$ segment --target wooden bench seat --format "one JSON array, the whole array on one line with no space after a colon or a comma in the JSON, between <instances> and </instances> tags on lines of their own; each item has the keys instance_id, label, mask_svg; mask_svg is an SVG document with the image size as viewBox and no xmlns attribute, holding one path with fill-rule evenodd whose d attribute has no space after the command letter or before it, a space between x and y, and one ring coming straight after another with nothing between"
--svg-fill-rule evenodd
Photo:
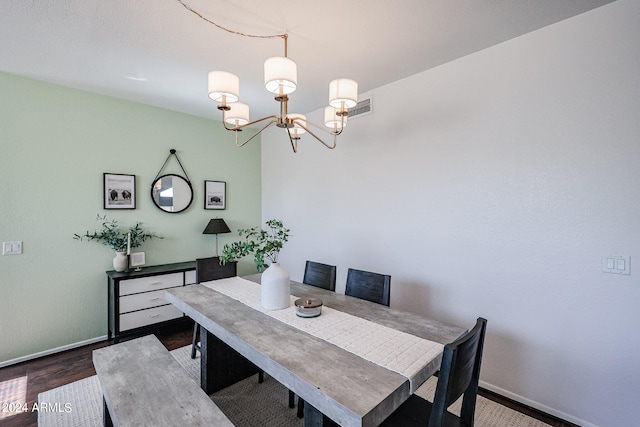
<instances>
[{"instance_id":1,"label":"wooden bench seat","mask_svg":"<svg viewBox=\"0 0 640 427\"><path fill-rule=\"evenodd\" d=\"M205 426L234 426L231 422L180 365L154 335L150 335L99 349L93 351L93 362L102 388L104 399L104 426Z\"/></svg>"}]
</instances>

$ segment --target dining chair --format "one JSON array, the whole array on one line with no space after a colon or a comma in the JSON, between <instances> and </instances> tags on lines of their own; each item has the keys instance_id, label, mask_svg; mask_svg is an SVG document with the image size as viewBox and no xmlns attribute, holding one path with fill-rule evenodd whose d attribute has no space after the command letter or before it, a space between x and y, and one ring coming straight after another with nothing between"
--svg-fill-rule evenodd
<instances>
[{"instance_id":1,"label":"dining chair","mask_svg":"<svg viewBox=\"0 0 640 427\"><path fill-rule=\"evenodd\" d=\"M479 317L474 328L450 344L445 345L433 403L413 394L380 425L386 427L406 427L417 426L438 427L473 427L477 393L487 320ZM447 411L448 407L460 398L463 395L460 417Z\"/></svg>"},{"instance_id":2,"label":"dining chair","mask_svg":"<svg viewBox=\"0 0 640 427\"><path fill-rule=\"evenodd\" d=\"M349 268L346 283L345 295L351 296L388 306L390 305L390 290L391 276L377 273L354 269Z\"/></svg>"},{"instance_id":3,"label":"dining chair","mask_svg":"<svg viewBox=\"0 0 640 427\"><path fill-rule=\"evenodd\" d=\"M303 279L303 283L309 285L329 290L330 291L335 291L336 279L336 266L306 260L306 264ZM304 406L304 399L298 398L297 418L303 418ZM294 408L295 404L295 393L289 390L289 408Z\"/></svg>"},{"instance_id":4,"label":"dining chair","mask_svg":"<svg viewBox=\"0 0 640 427\"><path fill-rule=\"evenodd\" d=\"M303 279L303 283L332 291L335 291L336 281L336 266L310 261L306 260L306 264Z\"/></svg>"}]
</instances>

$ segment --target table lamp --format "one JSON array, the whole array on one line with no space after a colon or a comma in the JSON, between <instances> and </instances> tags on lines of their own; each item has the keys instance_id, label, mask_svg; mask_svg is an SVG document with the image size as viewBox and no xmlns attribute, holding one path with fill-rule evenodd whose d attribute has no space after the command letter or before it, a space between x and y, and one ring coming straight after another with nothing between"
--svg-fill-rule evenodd
<instances>
[{"instance_id":1,"label":"table lamp","mask_svg":"<svg viewBox=\"0 0 640 427\"><path fill-rule=\"evenodd\" d=\"M216 257L218 257L218 234L230 233L231 231L223 219L219 218L215 218L210 220L203 232L203 234L216 234Z\"/></svg>"}]
</instances>

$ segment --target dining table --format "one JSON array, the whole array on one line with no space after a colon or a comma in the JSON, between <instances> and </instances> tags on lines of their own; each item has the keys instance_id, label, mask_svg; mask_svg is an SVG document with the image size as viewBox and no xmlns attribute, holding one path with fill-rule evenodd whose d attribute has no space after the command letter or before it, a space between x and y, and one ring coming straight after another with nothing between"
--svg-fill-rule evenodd
<instances>
[{"instance_id":1,"label":"dining table","mask_svg":"<svg viewBox=\"0 0 640 427\"><path fill-rule=\"evenodd\" d=\"M265 310L260 303L260 274L222 279L166 290L165 298L201 326L201 386L208 395L260 371L265 372L304 400L304 427L334 425L372 427L380 424L430 377L439 370L444 344L452 342L466 332L464 328L438 321L422 315L385 306L339 293L291 281L291 305L282 310ZM323 304L319 317L297 317L294 301L298 299L320 299Z\"/></svg>"}]
</instances>

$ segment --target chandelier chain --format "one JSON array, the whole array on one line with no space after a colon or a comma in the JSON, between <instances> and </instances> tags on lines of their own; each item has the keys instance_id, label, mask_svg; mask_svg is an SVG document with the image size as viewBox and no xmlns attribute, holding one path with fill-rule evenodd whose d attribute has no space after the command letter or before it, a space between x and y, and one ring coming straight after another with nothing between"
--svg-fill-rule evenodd
<instances>
[{"instance_id":1,"label":"chandelier chain","mask_svg":"<svg viewBox=\"0 0 640 427\"><path fill-rule=\"evenodd\" d=\"M220 29L230 33L246 37L255 38L261 38L265 39L272 38L285 38L286 40L287 35L286 33L282 34L264 35L257 35L249 34L229 29L203 16L198 12L186 4L181 0L177 0L182 6L203 20L215 26Z\"/></svg>"}]
</instances>

